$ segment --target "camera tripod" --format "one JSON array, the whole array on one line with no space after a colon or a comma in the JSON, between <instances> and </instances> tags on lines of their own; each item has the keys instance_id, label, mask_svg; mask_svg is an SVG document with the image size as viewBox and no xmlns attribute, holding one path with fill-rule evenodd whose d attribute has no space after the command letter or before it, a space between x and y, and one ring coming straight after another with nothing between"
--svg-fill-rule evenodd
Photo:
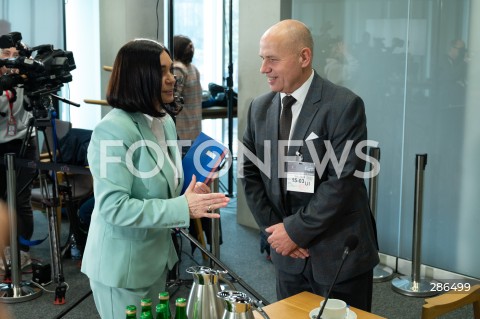
<instances>
[{"instance_id":1,"label":"camera tripod","mask_svg":"<svg viewBox=\"0 0 480 319\"><path fill-rule=\"evenodd\" d=\"M54 304L64 304L67 287L64 280L63 268L61 259L75 238L71 231L73 229L78 229L78 225L71 225L77 221L73 216L73 202L71 186L66 175L66 185L59 185L56 171L69 172L74 172L78 170L64 164L57 164L57 148L55 120L51 115L51 104L48 113L48 117L31 118L27 127L27 133L23 141L19 154L20 158L14 161L15 154L9 154L9 180L13 180L13 185L8 185L8 197L9 209L13 212L9 218L16 223L10 225L11 235L12 285L2 285L1 299L7 303L24 301L38 297L42 291L29 287L28 283L20 284L20 265L18 265L18 247L15 208L16 210L15 194L16 190L15 179L15 166L19 167L18 176L22 168L34 168L36 172L28 183L21 188L20 193L26 190L38 176L40 170L53 172L50 177L50 185L47 181L47 174L40 174L41 203L47 213L50 243L51 271L53 280L56 284ZM67 204L67 211L69 212L70 232L65 248L61 252L57 212L61 202L59 189L63 197L63 202ZM38 132L43 132L44 142L50 161L46 163L23 159L29 141L33 134L35 129L37 142L36 151L39 158L41 153ZM47 126L52 128L53 146L53 153L51 150L46 131ZM81 174L89 173L88 169L83 169Z\"/></svg>"},{"instance_id":2,"label":"camera tripod","mask_svg":"<svg viewBox=\"0 0 480 319\"><path fill-rule=\"evenodd\" d=\"M20 269L20 265L18 265L18 241L16 231L16 207L15 194L16 190L15 181L22 169L31 168L36 168L37 172L33 175L31 180L23 186L19 193L24 192L33 182L38 176L38 170L43 169L40 162L36 163L30 160L22 159L25 153L28 142L33 135L34 128L36 130L37 144L37 154L40 154L39 139L38 133L43 131L44 142L50 154L50 148L45 131L50 122L48 119L36 120L33 116L28 123L27 132L19 153L19 159L15 160L15 154L8 154L7 160L10 167L7 167L10 174L9 179L13 180L13 186L11 182L8 189L8 203L10 208L14 213L9 216L15 223L10 223L11 237L10 241L11 247L12 272L13 292L9 292L8 287L4 289L7 301L5 302L18 302L32 299L40 295L42 289L37 292L25 288L30 285L28 283L22 284L19 277ZM51 268L53 280L57 285L55 292L55 303L60 304L64 303L64 297L66 290L60 252L57 215L56 208L59 207L58 183L56 174L51 174L52 182L51 186L48 185L44 174L40 174L40 184L43 198L42 203L46 210L48 220L50 244L50 251L52 263ZM15 173L15 167L19 167L16 175ZM53 127L53 134L55 135L55 127ZM19 287L23 287L17 291L14 290Z\"/></svg>"}]
</instances>

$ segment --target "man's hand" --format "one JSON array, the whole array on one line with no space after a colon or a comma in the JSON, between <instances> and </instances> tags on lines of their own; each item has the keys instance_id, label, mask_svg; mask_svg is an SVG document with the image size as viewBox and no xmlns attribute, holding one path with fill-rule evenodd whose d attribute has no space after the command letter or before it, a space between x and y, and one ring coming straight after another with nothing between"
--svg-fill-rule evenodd
<instances>
[{"instance_id":1,"label":"man's hand","mask_svg":"<svg viewBox=\"0 0 480 319\"><path fill-rule=\"evenodd\" d=\"M266 232L271 234L267 239L271 247L279 254L285 256L289 256L293 258L301 258L303 259L309 256L308 254L308 250L298 247L295 242L293 242L286 231L283 223L279 223L266 228Z\"/></svg>"},{"instance_id":2,"label":"man's hand","mask_svg":"<svg viewBox=\"0 0 480 319\"><path fill-rule=\"evenodd\" d=\"M303 249L305 248L296 247L298 248L291 252L289 256L293 258L299 258L304 259L310 256L309 255L308 249Z\"/></svg>"}]
</instances>

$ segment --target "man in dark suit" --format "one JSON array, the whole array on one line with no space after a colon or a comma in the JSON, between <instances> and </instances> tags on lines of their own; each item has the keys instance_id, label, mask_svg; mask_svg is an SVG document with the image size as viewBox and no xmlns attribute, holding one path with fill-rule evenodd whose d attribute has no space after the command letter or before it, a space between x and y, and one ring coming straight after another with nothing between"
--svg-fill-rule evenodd
<instances>
[{"instance_id":1,"label":"man in dark suit","mask_svg":"<svg viewBox=\"0 0 480 319\"><path fill-rule=\"evenodd\" d=\"M320 77L312 68L313 42L310 31L303 23L293 20L285 20L276 24L265 32L260 41L261 73L265 74L272 91L253 100L249 110L246 130L243 137L244 155L239 163L247 202L258 224L267 234L272 250L272 260L275 266L277 297L282 299L303 291L308 291L325 296L341 262L346 237L356 235L359 239L359 243L346 260L330 297L342 299L353 306L369 311L371 307L373 267L379 262L375 227L369 206L366 188L361 174L366 163L357 156L356 148L367 140L366 118L362 99L347 89L336 85ZM285 95L294 97L290 115L283 99Z\"/></svg>"}]
</instances>

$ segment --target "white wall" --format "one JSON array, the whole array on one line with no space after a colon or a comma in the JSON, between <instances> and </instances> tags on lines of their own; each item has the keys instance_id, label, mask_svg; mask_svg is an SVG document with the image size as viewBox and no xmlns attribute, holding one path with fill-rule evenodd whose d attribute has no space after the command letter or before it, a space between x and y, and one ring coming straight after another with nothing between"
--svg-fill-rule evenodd
<instances>
[{"instance_id":1,"label":"white wall","mask_svg":"<svg viewBox=\"0 0 480 319\"><path fill-rule=\"evenodd\" d=\"M64 96L68 97L71 101L81 104L79 108L67 104L63 104L61 118L72 122L73 127L88 129L93 129L98 121L100 120L101 112L101 106L84 103L84 99L101 99L101 92L99 71L100 67L99 15L98 0L70 0L65 3L66 29L66 46L67 50L72 51L76 65L76 69L71 72L73 79L71 84L64 89ZM83 32L78 32L80 28Z\"/></svg>"},{"instance_id":2,"label":"white wall","mask_svg":"<svg viewBox=\"0 0 480 319\"><path fill-rule=\"evenodd\" d=\"M103 66L111 66L120 47L128 41L134 38L141 37L156 39L157 27L157 0L126 0L122 1L110 0L68 0L66 4L67 38L67 49L73 52L76 63L77 69L72 71L73 79L69 94L71 100L81 104L81 108L68 107L64 117L70 120L74 127L93 129L101 119L111 108L94 104L85 104L84 99L100 100L105 98L106 87L111 73L103 70ZM163 42L164 6L163 1L159 1L158 7L159 41Z\"/></svg>"},{"instance_id":3,"label":"white wall","mask_svg":"<svg viewBox=\"0 0 480 319\"><path fill-rule=\"evenodd\" d=\"M41 2L28 0L16 0L14 1L1 1L0 14L0 19L5 21L2 23L8 22L10 29L0 29L0 35L14 31L22 33L22 41L30 47L46 44L53 44L55 49L64 49L63 44L62 7L60 2L56 0L45 0Z\"/></svg>"},{"instance_id":4,"label":"white wall","mask_svg":"<svg viewBox=\"0 0 480 319\"><path fill-rule=\"evenodd\" d=\"M127 0L123 1L111 0L102 0L100 3L100 36L101 58L102 67L104 65L111 66L120 47L130 40L138 37L142 37L156 39L156 31L157 27L156 14L156 10L157 0ZM163 25L164 21L163 4L164 1L160 1L158 8L159 24L159 41L163 42ZM104 95L109 76L108 72L102 72L102 93Z\"/></svg>"},{"instance_id":5,"label":"white wall","mask_svg":"<svg viewBox=\"0 0 480 319\"><path fill-rule=\"evenodd\" d=\"M122 1L114 0L102 0L100 3L100 50L100 60L102 66L112 66L116 55L121 46L127 42L135 38L140 37L156 39L163 43L164 26L164 1L160 0L158 6L158 13L156 12L157 8L157 0L126 0ZM110 74L109 72L101 71L101 84L102 96L104 97ZM102 115L109 111L110 107L103 106L102 109ZM156 37L157 27L157 13L159 18L158 25L159 38Z\"/></svg>"}]
</instances>

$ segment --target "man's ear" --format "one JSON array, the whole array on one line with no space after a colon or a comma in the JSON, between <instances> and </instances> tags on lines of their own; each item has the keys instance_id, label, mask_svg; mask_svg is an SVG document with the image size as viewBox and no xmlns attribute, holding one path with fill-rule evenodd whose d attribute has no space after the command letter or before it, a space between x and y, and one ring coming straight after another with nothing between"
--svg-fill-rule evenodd
<instances>
[{"instance_id":1,"label":"man's ear","mask_svg":"<svg viewBox=\"0 0 480 319\"><path fill-rule=\"evenodd\" d=\"M312 52L310 48L304 47L300 52L300 62L303 68L304 67L307 67L312 64L311 63L312 56Z\"/></svg>"}]
</instances>

